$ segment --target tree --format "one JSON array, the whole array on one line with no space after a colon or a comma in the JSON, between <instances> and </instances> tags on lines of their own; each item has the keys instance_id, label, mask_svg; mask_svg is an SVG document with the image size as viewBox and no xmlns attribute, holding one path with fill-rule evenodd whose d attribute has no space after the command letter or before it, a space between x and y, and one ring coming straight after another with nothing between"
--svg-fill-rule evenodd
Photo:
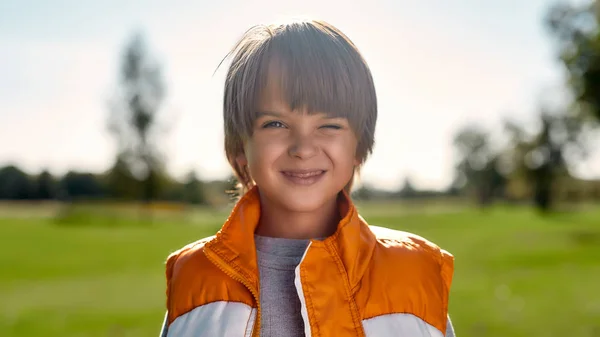
<instances>
[{"instance_id":1,"label":"tree","mask_svg":"<svg viewBox=\"0 0 600 337\"><path fill-rule=\"evenodd\" d=\"M45 169L37 178L35 184L35 198L43 200L53 199L56 194L56 188L54 179L50 173Z\"/></svg>"},{"instance_id":2,"label":"tree","mask_svg":"<svg viewBox=\"0 0 600 337\"><path fill-rule=\"evenodd\" d=\"M400 198L404 198L408 199L417 197L418 193L418 192L414 187L409 177L406 177L403 184L402 188L397 192L397 194Z\"/></svg>"},{"instance_id":3,"label":"tree","mask_svg":"<svg viewBox=\"0 0 600 337\"><path fill-rule=\"evenodd\" d=\"M164 130L158 118L166 94L166 90L161 67L150 57L144 40L141 35L135 35L126 47L123 56L120 73L120 86L115 97L112 101L109 118L109 129L117 141L118 149L116 164L119 169L125 169L131 173L119 172L120 178L134 177L141 182L140 195L142 199L147 202L157 197L159 193L159 173L163 170L162 166L163 160L159 150L159 137Z\"/></svg>"},{"instance_id":4,"label":"tree","mask_svg":"<svg viewBox=\"0 0 600 337\"><path fill-rule=\"evenodd\" d=\"M241 183L238 179L234 174L230 174L226 180L225 189L225 193L233 200L237 200L240 196L241 198Z\"/></svg>"},{"instance_id":5,"label":"tree","mask_svg":"<svg viewBox=\"0 0 600 337\"><path fill-rule=\"evenodd\" d=\"M121 199L136 199L139 195L139 186L128 165L122 156L118 156L115 161L115 162L106 175L106 182L109 194L112 198Z\"/></svg>"},{"instance_id":6,"label":"tree","mask_svg":"<svg viewBox=\"0 0 600 337\"><path fill-rule=\"evenodd\" d=\"M30 199L32 192L32 185L28 175L16 166L10 165L0 169L0 199L19 200Z\"/></svg>"},{"instance_id":7,"label":"tree","mask_svg":"<svg viewBox=\"0 0 600 337\"><path fill-rule=\"evenodd\" d=\"M368 184L363 183L360 187L352 192L352 197L357 200L362 201L368 201L373 199L374 197L374 188Z\"/></svg>"},{"instance_id":8,"label":"tree","mask_svg":"<svg viewBox=\"0 0 600 337\"><path fill-rule=\"evenodd\" d=\"M65 174L60 182L61 194L62 197L67 198L71 200L76 199L102 198L105 194L105 190L99 178L91 173L70 171Z\"/></svg>"},{"instance_id":9,"label":"tree","mask_svg":"<svg viewBox=\"0 0 600 337\"><path fill-rule=\"evenodd\" d=\"M581 137L581 129L582 125L579 118L569 115L565 112L550 112L546 109L541 109L538 117L539 127L536 132L529 133L515 121L505 121L505 131L510 135L510 144L505 153L510 159L511 167L510 178L512 182L519 181L525 181L530 189L529 193L533 199L534 204L542 211L547 212L552 208L552 200L555 193L555 185L560 177L569 176L569 167L566 156L571 155L571 160L576 161L585 158L587 152Z\"/></svg>"},{"instance_id":10,"label":"tree","mask_svg":"<svg viewBox=\"0 0 600 337\"><path fill-rule=\"evenodd\" d=\"M192 170L188 175L184 184L183 191L184 189L184 200L189 203L197 205L206 203L206 198L203 183L197 177L196 173Z\"/></svg>"},{"instance_id":11,"label":"tree","mask_svg":"<svg viewBox=\"0 0 600 337\"><path fill-rule=\"evenodd\" d=\"M551 34L557 42L557 49L560 59L567 71L569 79L568 83L571 90L580 106L576 111L582 117L590 116L600 122L600 26L599 22L600 8L597 0L585 4L575 5L564 3L556 4L548 10L545 20L545 24Z\"/></svg>"},{"instance_id":12,"label":"tree","mask_svg":"<svg viewBox=\"0 0 600 337\"><path fill-rule=\"evenodd\" d=\"M503 187L505 183L504 177L498 170L498 155L491 146L490 137L489 133L478 126L474 125L467 125L458 131L454 139L453 143L458 153L458 161L456 166L457 174L456 184L461 184L468 191L474 193L477 197L479 203L482 207L490 204L493 198Z\"/></svg>"},{"instance_id":13,"label":"tree","mask_svg":"<svg viewBox=\"0 0 600 337\"><path fill-rule=\"evenodd\" d=\"M551 208L551 204L553 191L553 184L556 179L556 171L565 167L562 152L561 144L551 139L551 134L554 121L549 115L541 115L542 127L536 141L537 145L528 155L526 158L530 170L534 188L534 201L537 207L543 211L547 211Z\"/></svg>"},{"instance_id":14,"label":"tree","mask_svg":"<svg viewBox=\"0 0 600 337\"><path fill-rule=\"evenodd\" d=\"M503 165L503 170L508 178L506 196L512 200L523 200L531 197L531 183L530 170L525 159L529 153L536 148L535 140L536 134L525 129L522 124L512 120L504 120L503 130L508 138L508 143L501 154L500 159Z\"/></svg>"}]
</instances>

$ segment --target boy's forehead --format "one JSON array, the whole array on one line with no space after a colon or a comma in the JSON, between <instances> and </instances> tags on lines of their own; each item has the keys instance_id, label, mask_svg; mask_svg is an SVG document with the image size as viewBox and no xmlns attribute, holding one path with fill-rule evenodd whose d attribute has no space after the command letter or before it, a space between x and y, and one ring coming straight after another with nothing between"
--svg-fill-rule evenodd
<instances>
[{"instance_id":1,"label":"boy's forehead","mask_svg":"<svg viewBox=\"0 0 600 337\"><path fill-rule=\"evenodd\" d=\"M275 81L268 81L267 83L260 92L258 101L257 112L259 113L272 113L281 114L294 113L309 114L330 115L330 113L326 111L309 111L305 101L303 106L298 106L293 109L282 87Z\"/></svg>"},{"instance_id":2,"label":"boy's forehead","mask_svg":"<svg viewBox=\"0 0 600 337\"><path fill-rule=\"evenodd\" d=\"M278 60L272 60L266 68L267 70L264 76L263 86L258 90L258 110L276 112L286 112L292 110L292 102L289 100L294 100L302 106L294 106L294 112L309 113L316 113L330 115L329 111L308 111L307 108L321 110L314 103L317 97L310 97L304 89L302 93L298 91L298 88L293 88L290 84L300 79L294 77L303 75L283 70L284 64Z\"/></svg>"},{"instance_id":3,"label":"boy's forehead","mask_svg":"<svg viewBox=\"0 0 600 337\"><path fill-rule=\"evenodd\" d=\"M284 109L288 110L290 107L290 102L287 102L287 99L283 89L283 75L280 69L271 62L265 75L264 85L258 90L258 109L277 109L279 110Z\"/></svg>"},{"instance_id":4,"label":"boy's forehead","mask_svg":"<svg viewBox=\"0 0 600 337\"><path fill-rule=\"evenodd\" d=\"M285 104L289 105L286 99L280 84L270 79L268 79L263 87L259 89L258 101L259 105L281 104Z\"/></svg>"},{"instance_id":5,"label":"boy's forehead","mask_svg":"<svg viewBox=\"0 0 600 337\"><path fill-rule=\"evenodd\" d=\"M341 95L333 94L339 92L338 88L348 86L338 83L340 76L323 71L323 67L304 62L297 64L297 60L290 59L288 55L272 54L262 60L254 90L254 105L255 113L268 111L275 112L292 112L296 113L324 115L328 117L341 117L348 118L348 100L343 99ZM252 120L256 118L257 114L253 114Z\"/></svg>"}]
</instances>

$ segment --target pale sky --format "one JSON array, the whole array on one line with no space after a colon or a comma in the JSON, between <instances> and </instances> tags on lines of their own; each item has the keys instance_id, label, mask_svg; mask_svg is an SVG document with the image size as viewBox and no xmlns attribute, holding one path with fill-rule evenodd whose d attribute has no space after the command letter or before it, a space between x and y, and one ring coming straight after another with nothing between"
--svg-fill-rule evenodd
<instances>
[{"instance_id":1,"label":"pale sky","mask_svg":"<svg viewBox=\"0 0 600 337\"><path fill-rule=\"evenodd\" d=\"M232 0L206 1L145 1L5 0L0 2L0 166L13 162L34 174L47 167L56 175L72 169L100 172L111 165L115 151L114 143L106 131L107 101L116 81L122 48L133 32L140 30L145 33L151 50L164 64L169 94L164 116L173 127L163 143L169 171L179 178L193 168L205 179L222 178L230 172L222 150L222 93L224 69L213 75L215 68L237 39L252 25L294 16L313 17L330 22L349 36L360 49L372 69L379 100L379 115L374 153L363 169L362 179L378 187L397 188L408 174L420 188L442 188L451 182L453 160L452 137L457 128L467 121L479 122L492 128L499 126L502 116L509 115L531 120L544 88L561 84L561 69L555 59L552 42L544 30L542 18L552 1L544 0L397 0L341 1L310 0L304 1L254 1ZM584 176L600 175L600 156L596 156L580 169Z\"/></svg>"}]
</instances>

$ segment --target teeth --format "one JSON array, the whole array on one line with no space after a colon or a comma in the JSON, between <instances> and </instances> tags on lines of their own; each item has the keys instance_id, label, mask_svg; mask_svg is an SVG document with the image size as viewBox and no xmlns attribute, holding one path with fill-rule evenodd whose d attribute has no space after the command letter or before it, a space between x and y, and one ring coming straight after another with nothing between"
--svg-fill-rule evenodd
<instances>
[{"instance_id":1,"label":"teeth","mask_svg":"<svg viewBox=\"0 0 600 337\"><path fill-rule=\"evenodd\" d=\"M304 173L285 172L286 175L293 177L302 178L306 178L315 176L319 175L324 172L321 169L320 171L316 171Z\"/></svg>"}]
</instances>

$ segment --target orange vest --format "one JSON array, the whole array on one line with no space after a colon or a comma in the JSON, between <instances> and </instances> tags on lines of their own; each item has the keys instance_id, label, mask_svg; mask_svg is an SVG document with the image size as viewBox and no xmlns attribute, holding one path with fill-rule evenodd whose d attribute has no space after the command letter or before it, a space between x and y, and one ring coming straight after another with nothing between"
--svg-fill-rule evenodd
<instances>
[{"instance_id":1,"label":"orange vest","mask_svg":"<svg viewBox=\"0 0 600 337\"><path fill-rule=\"evenodd\" d=\"M305 336L378 336L440 337L445 336L449 294L453 273L453 256L427 240L412 234L369 225L360 216L346 193L339 204L341 214L346 214L339 223L337 231L323 241L311 240L301 262L296 269L295 285L302 305L301 312L305 325ZM188 245L170 255L166 261L168 325L168 336L259 336L261 316L258 270L254 240L254 233L260 217L259 193L255 187L240 199L222 228L215 236L203 239Z\"/></svg>"}]
</instances>

